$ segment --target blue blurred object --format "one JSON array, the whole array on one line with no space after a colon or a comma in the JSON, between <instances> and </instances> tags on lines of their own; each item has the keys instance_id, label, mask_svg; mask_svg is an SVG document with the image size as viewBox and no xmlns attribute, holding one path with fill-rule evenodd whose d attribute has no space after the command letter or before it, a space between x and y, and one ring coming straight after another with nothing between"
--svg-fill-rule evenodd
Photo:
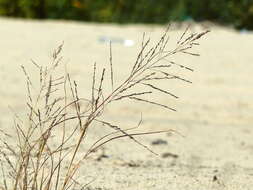
<instances>
[{"instance_id":1,"label":"blue blurred object","mask_svg":"<svg viewBox=\"0 0 253 190\"><path fill-rule=\"evenodd\" d=\"M109 42L114 43L121 44L125 46L129 47L134 45L134 41L133 40L118 38L120 37L114 37L104 36L100 36L98 39L99 42L102 43L111 43Z\"/></svg>"},{"instance_id":2,"label":"blue blurred object","mask_svg":"<svg viewBox=\"0 0 253 190\"><path fill-rule=\"evenodd\" d=\"M248 34L250 32L246 29L242 29L238 32L240 32L240 34Z\"/></svg>"}]
</instances>

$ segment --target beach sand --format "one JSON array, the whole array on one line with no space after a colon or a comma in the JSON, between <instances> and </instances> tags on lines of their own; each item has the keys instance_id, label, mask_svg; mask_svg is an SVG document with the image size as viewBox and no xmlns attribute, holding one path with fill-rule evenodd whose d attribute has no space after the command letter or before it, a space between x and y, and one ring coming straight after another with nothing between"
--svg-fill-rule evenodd
<instances>
[{"instance_id":1,"label":"beach sand","mask_svg":"<svg viewBox=\"0 0 253 190\"><path fill-rule=\"evenodd\" d=\"M179 99L173 99L161 93L157 97L160 102L175 108L177 112L168 111L155 106L125 101L119 104L115 104L105 109L105 118L126 128L136 125L142 116L143 122L140 128L141 131L152 131L174 129L184 136L168 133L143 136L138 139L158 154L158 157L128 139L117 140L106 145L103 149L104 158L98 159L102 151L96 153L85 161L80 171L81 176L80 180L84 184L91 182L86 188L90 190L201 190L217 189L240 190L252 190L253 182L253 92L252 88L253 54L253 33L236 31L232 29L211 24L193 24L190 30L191 32L202 31L207 28L212 31L200 40L200 46L195 48L193 52L200 53L200 58L186 55L172 56L171 60L194 69L194 72L181 69L173 70L176 74L192 81L192 85L179 80L158 84L180 97ZM24 65L32 77L36 77L34 67L31 63L31 59L40 64L49 63L53 50L64 41L63 58L73 79L78 82L80 96L86 97L90 96L92 69L95 61L99 68L109 64L109 44L103 41L107 38L113 39L112 48L115 79L115 85L124 79L129 73L132 66L140 49L143 31L154 41L158 40L166 27L158 25L125 25L86 23L66 21L41 21L19 20L0 18L0 39L1 58L0 71L0 129L13 133L13 109L21 117L25 117L26 99L25 77L19 65ZM172 49L186 27L172 27L169 33L171 38L167 47ZM107 131L103 126L94 125L94 130L90 131L91 135L90 142L95 140L97 136ZM121 40L131 40L129 46L124 45ZM111 82L107 82L108 88Z\"/></svg>"}]
</instances>

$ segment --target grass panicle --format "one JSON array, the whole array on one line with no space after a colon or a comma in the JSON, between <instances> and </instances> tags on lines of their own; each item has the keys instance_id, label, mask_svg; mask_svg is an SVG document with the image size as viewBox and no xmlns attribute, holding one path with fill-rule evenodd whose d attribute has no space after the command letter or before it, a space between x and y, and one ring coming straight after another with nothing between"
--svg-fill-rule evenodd
<instances>
[{"instance_id":1,"label":"grass panicle","mask_svg":"<svg viewBox=\"0 0 253 190\"><path fill-rule=\"evenodd\" d=\"M1 167L3 179L3 186L5 190L65 190L70 189L79 184L76 179L76 175L84 160L104 145L119 138L128 138L150 152L156 154L150 148L139 141L136 137L142 135L170 132L177 132L173 130L136 133L132 131L141 125L142 118L136 127L125 129L119 125L100 119L109 104L124 100L135 101L161 107L172 111L176 111L174 108L146 97L159 92L170 98L177 98L179 97L167 89L163 89L154 82L161 80L179 80L190 84L190 81L179 76L174 75L169 72L170 67L178 67L189 71L193 71L193 69L169 60L173 55L182 53L195 56L199 55L189 50L200 43L196 42L209 31L188 35L188 27L180 37L175 49L168 50L167 45L169 40L168 27L155 45L151 45L151 40L146 38L145 32L142 38L141 48L134 63L128 75L122 83L116 85L114 76L113 65L112 48L110 42L110 51L108 68L103 68L102 72L98 74L96 62L94 65L91 92L91 98L87 99L80 97L78 90L78 83L72 80L70 74L65 70L63 74L60 69L65 67L62 63L61 51L62 53L63 43L53 52L52 61L46 65L41 65L32 60L32 63L37 70L38 76L38 81L34 80L24 66L21 66L25 76L27 92L27 118L22 118L14 114L14 124L16 135L11 136L2 131L0 133L5 138L17 138L17 144L15 148L8 144L6 140L1 140ZM94 122L107 127L113 130L113 132L106 134L99 139L95 139L93 144L88 148L86 153L82 153L81 146L85 141L88 131ZM109 92L104 89L105 85L106 75L110 76L111 89ZM83 109L81 102L85 102L86 107ZM61 138L55 140L56 136Z\"/></svg>"}]
</instances>

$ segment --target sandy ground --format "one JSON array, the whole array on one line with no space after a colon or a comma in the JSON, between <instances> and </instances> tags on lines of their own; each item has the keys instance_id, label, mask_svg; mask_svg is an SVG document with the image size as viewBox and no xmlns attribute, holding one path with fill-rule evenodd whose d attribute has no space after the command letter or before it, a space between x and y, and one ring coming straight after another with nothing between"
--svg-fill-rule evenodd
<instances>
[{"instance_id":1,"label":"sandy ground","mask_svg":"<svg viewBox=\"0 0 253 190\"><path fill-rule=\"evenodd\" d=\"M107 108L105 113L107 118L124 126L131 126L137 124L141 113L143 114L142 131L175 129L185 136L164 134L144 136L139 139L160 155L157 157L129 140L116 141L105 146L104 153L107 157L97 161L95 156L87 161L81 171L84 183L92 182L87 189L92 190L144 190L148 189L157 190L204 190L213 189L244 190L253 188L253 125L253 98L252 84L253 58L253 32L240 33L231 29L210 25L206 25L211 31L201 42L201 46L194 51L200 53L202 57L178 56L170 59L193 68L195 72L181 71L177 74L191 80L194 84L188 84L177 81L160 85L165 87L178 95L181 99L175 100L162 95L159 100L177 109L176 113L167 111L150 105L136 104L127 102ZM57 22L49 21L29 21L6 19L0 18L0 44L1 52L0 75L1 84L0 89L0 128L7 131L12 127L12 114L8 107L9 105L20 115L24 114L26 92L23 74L19 65L23 65L33 73L30 58L42 64L49 61L52 50L64 40L63 61L68 64L68 68L74 79L79 82L80 93L86 96L90 89L90 81L92 70L92 66L95 61L102 66L109 63L109 45L100 41L105 37L111 37L132 40L136 43L129 47L117 42L113 43L113 55L116 81L121 81L126 75L134 61L138 52L143 32L147 33L154 41L159 39L164 27L160 26L130 25L112 25L69 22L61 21ZM170 45L173 47L175 40L179 38L184 29L172 29ZM206 26L196 24L191 27L191 32L204 30ZM164 143L157 145L151 144L160 138ZM98 128L98 133L103 132L103 128Z\"/></svg>"}]
</instances>

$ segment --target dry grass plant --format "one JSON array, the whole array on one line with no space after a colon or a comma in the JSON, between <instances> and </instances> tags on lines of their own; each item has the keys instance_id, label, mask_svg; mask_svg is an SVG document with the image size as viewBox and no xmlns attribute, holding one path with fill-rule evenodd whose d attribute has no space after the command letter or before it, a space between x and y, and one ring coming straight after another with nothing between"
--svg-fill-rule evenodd
<instances>
[{"instance_id":1,"label":"dry grass plant","mask_svg":"<svg viewBox=\"0 0 253 190\"><path fill-rule=\"evenodd\" d=\"M168 33L169 26L157 43L153 46L150 45L150 39L146 39L145 33L143 36L141 49L131 70L127 78L119 85L115 87L111 43L110 46L110 63L108 69L104 68L101 73L97 73L97 65L94 64L91 94L91 99L79 98L77 82L72 80L67 70L61 75L62 71L59 70L65 67L61 62L62 57L60 55L63 45L62 43L54 52L52 58L52 62L47 65L40 65L32 61L38 72L39 80L37 84L22 65L22 69L26 77L27 91L28 97L26 102L28 111L27 118L20 118L15 114L15 126L16 134L11 137L17 139L17 148L9 146L7 141L2 141L1 150L1 160L3 189L8 190L66 190L72 188L78 183L75 179L77 171L88 156L108 142L121 138L127 137L136 143L155 154L152 150L137 140L134 136L166 132L166 131L158 131L143 133L135 133L131 132L134 128L124 129L107 121L102 121L100 116L104 113L104 109L110 104L125 99L146 103L173 111L177 110L161 103L144 98L144 95L151 94L155 92L163 93L173 98L178 98L176 95L154 84L154 82L162 80L166 81L174 79L183 81L189 83L190 81L175 75L169 73L169 67L177 67L191 71L192 69L169 60L169 58L175 54L183 53L190 55L197 56L199 55L188 51L193 47L199 45L197 41L209 31L205 31L200 33L188 34L188 27L179 39L175 49L171 50L166 50L169 38ZM85 139L87 133L93 122L97 122L114 130L114 132L107 134L96 140L86 153L83 153L80 148ZM112 90L109 94L104 94L104 80L106 74L110 75L110 82ZM55 135L61 136L61 140L57 142L53 141ZM80 102L86 102L86 108L81 110ZM68 99L69 93L72 97L72 100ZM137 127L142 123L140 121ZM6 135L3 130L2 134ZM139 88L143 86L146 88ZM170 129L168 131L174 131Z\"/></svg>"}]
</instances>

